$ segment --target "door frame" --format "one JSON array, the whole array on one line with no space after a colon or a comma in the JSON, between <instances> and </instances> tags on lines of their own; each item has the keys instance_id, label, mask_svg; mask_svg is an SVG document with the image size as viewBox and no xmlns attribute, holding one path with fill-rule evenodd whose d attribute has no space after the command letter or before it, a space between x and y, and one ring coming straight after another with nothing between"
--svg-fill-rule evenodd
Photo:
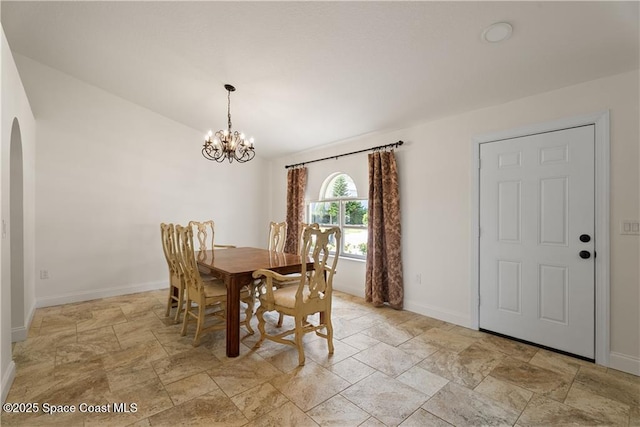
<instances>
[{"instance_id":1,"label":"door frame","mask_svg":"<svg viewBox=\"0 0 640 427\"><path fill-rule=\"evenodd\" d=\"M608 110L587 115L568 118L472 137L472 160L471 165L472 189L471 212L471 237L470 314L471 328L479 330L479 298L480 286L479 265L480 249L479 242L480 190L480 144L593 124L595 128L595 249L597 255L595 262L595 362L600 365L609 366L610 306L610 195L610 114Z\"/></svg>"}]
</instances>

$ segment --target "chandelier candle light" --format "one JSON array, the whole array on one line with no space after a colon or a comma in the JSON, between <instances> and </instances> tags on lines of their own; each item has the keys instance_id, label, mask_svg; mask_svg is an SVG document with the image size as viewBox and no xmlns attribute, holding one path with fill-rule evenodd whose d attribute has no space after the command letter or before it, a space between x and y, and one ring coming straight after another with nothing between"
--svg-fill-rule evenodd
<instances>
[{"instance_id":1,"label":"chandelier candle light","mask_svg":"<svg viewBox=\"0 0 640 427\"><path fill-rule=\"evenodd\" d=\"M232 131L232 126L230 110L230 96L231 92L235 91L235 87L228 84L223 85L228 92L228 129L220 130L214 134L211 129L205 137L204 145L202 151L203 156L209 160L214 160L217 162L222 162L226 159L231 163L235 160L242 163L252 160L255 155L253 138L246 140L244 134L237 131Z\"/></svg>"}]
</instances>

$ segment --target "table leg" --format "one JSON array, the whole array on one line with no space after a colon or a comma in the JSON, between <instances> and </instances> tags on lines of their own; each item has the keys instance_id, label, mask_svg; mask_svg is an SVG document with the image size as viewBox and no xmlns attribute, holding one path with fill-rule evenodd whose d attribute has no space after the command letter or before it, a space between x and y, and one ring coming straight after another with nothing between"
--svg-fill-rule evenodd
<instances>
[{"instance_id":1,"label":"table leg","mask_svg":"<svg viewBox=\"0 0 640 427\"><path fill-rule=\"evenodd\" d=\"M227 289L226 320L227 324L226 333L226 355L229 357L236 357L239 355L240 333L240 287L238 281L234 278L228 278L225 282Z\"/></svg>"}]
</instances>

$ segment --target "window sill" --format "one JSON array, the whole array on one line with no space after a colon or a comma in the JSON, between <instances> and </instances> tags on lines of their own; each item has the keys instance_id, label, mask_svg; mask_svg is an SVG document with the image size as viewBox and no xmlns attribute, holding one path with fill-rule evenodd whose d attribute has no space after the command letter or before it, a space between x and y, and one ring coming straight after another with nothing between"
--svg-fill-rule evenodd
<instances>
[{"instance_id":1,"label":"window sill","mask_svg":"<svg viewBox=\"0 0 640 427\"><path fill-rule=\"evenodd\" d=\"M339 256L339 260L344 260L351 261L359 263L366 263L366 259L355 258L342 256Z\"/></svg>"}]
</instances>

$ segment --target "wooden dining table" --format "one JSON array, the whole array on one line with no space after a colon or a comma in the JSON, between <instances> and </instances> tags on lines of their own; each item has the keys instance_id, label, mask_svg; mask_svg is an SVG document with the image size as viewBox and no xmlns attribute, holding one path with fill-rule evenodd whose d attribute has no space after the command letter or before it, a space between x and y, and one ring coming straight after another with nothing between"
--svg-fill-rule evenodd
<instances>
[{"instance_id":1,"label":"wooden dining table","mask_svg":"<svg viewBox=\"0 0 640 427\"><path fill-rule=\"evenodd\" d=\"M221 278L225 283L227 290L226 315L226 356L231 357L239 356L240 334L240 290L253 281L252 274L257 269L269 269L282 274L301 273L303 260L301 256L293 254L275 252L264 249L249 247L232 248L202 251L196 253L196 259L199 266L210 272L213 276ZM309 257L306 261L308 270L313 268L313 262Z\"/></svg>"}]
</instances>

